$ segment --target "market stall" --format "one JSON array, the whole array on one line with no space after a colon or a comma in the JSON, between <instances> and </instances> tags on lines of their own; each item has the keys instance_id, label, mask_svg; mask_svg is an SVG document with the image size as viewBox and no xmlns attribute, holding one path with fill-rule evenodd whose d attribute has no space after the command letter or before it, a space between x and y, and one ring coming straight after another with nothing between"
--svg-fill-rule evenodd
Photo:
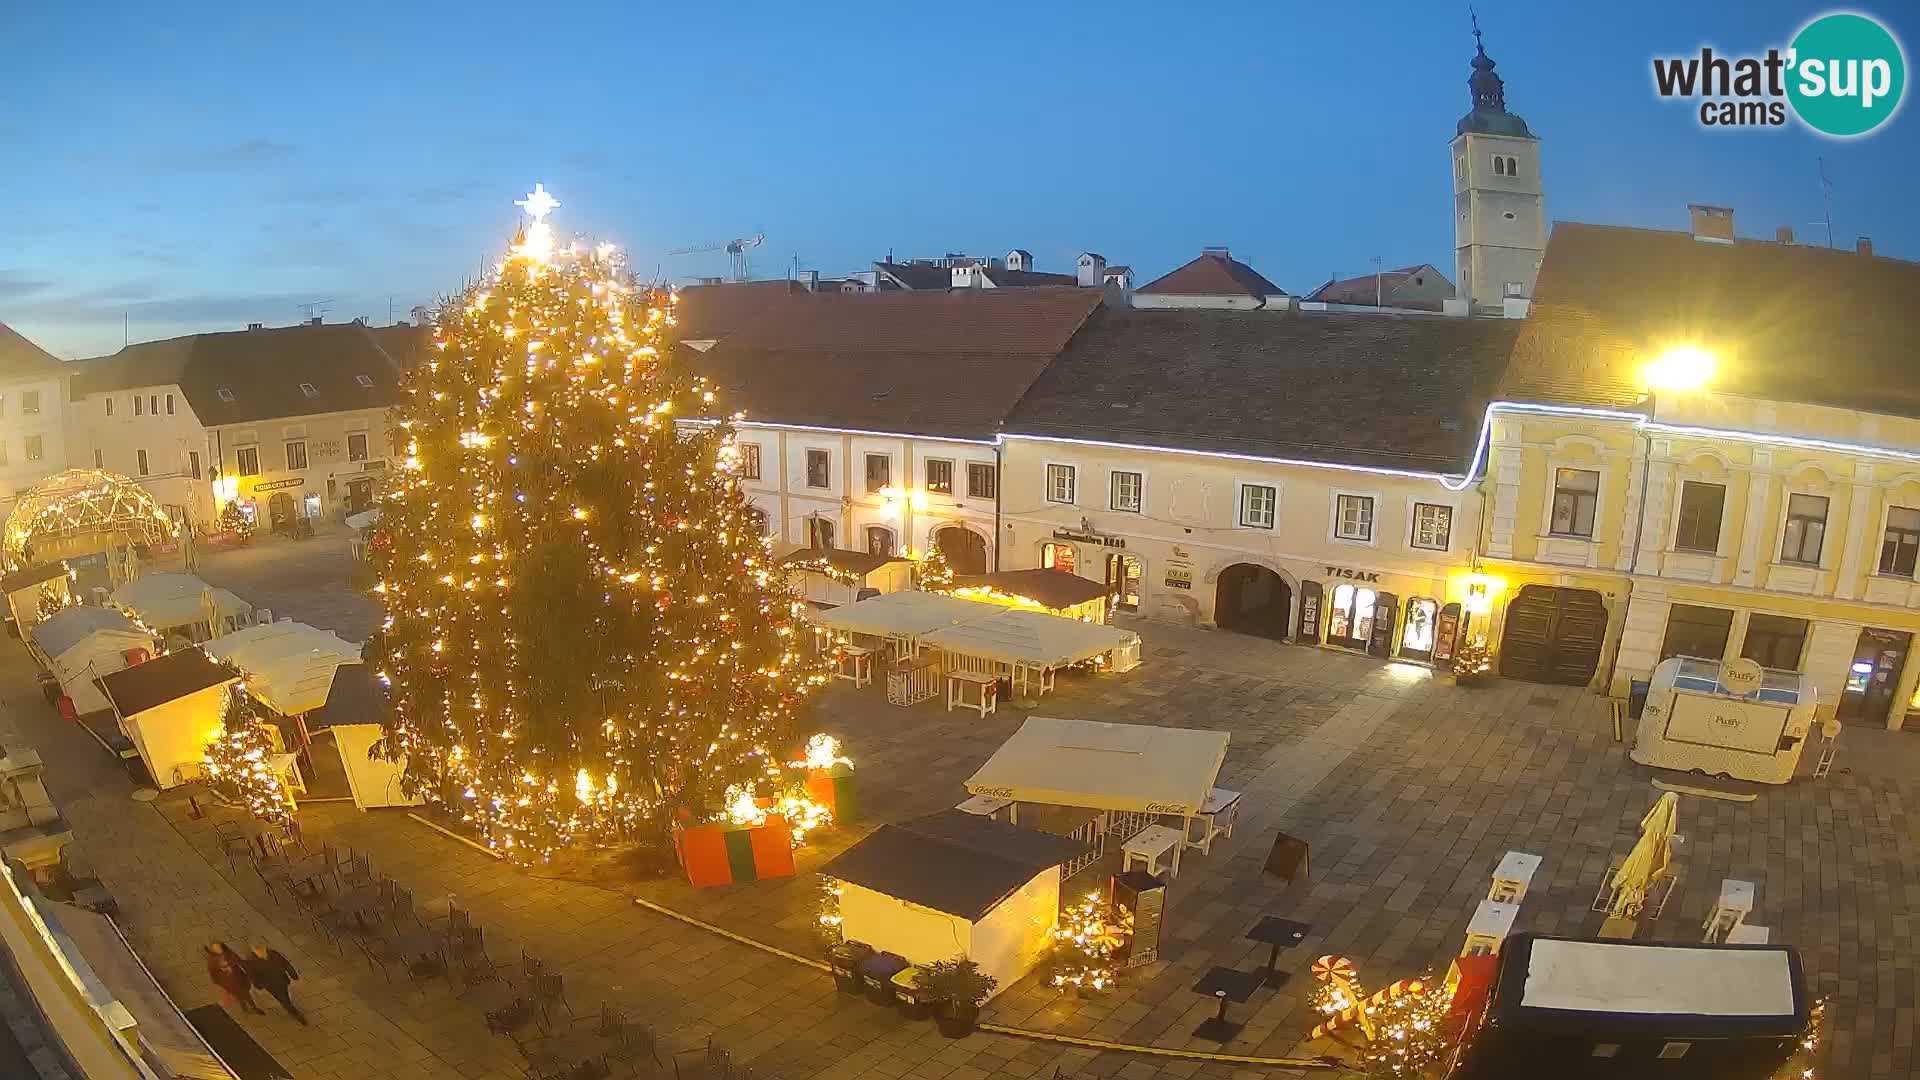
<instances>
[{"instance_id":1,"label":"market stall","mask_svg":"<svg viewBox=\"0 0 1920 1080\"><path fill-rule=\"evenodd\" d=\"M866 596L891 594L910 589L912 563L904 558L842 549L807 548L795 551L779 559L779 565L788 572L803 598L814 604L835 607L856 603Z\"/></svg>"},{"instance_id":2,"label":"market stall","mask_svg":"<svg viewBox=\"0 0 1920 1080\"><path fill-rule=\"evenodd\" d=\"M1802 673L1765 669L1750 660L1722 662L1675 656L1661 663L1654 671L1630 756L1641 764L1774 784L1790 781L1812 726L1818 695Z\"/></svg>"},{"instance_id":3,"label":"market stall","mask_svg":"<svg viewBox=\"0 0 1920 1080\"><path fill-rule=\"evenodd\" d=\"M5 614L21 632L41 621L40 609L42 596L50 593L61 603L66 603L71 593L69 569L64 562L55 561L37 564L0 576L0 596L4 597Z\"/></svg>"},{"instance_id":4,"label":"market stall","mask_svg":"<svg viewBox=\"0 0 1920 1080\"><path fill-rule=\"evenodd\" d=\"M151 655L156 647L151 636L135 627L125 614L115 609L73 605L34 627L29 636L38 659L54 675L76 714L83 715L108 708L108 702L94 681Z\"/></svg>"},{"instance_id":5,"label":"market stall","mask_svg":"<svg viewBox=\"0 0 1920 1080\"><path fill-rule=\"evenodd\" d=\"M1056 569L1023 569L976 575L955 576L951 595L1003 606L1031 610L1092 623L1106 623L1110 591L1105 584Z\"/></svg>"},{"instance_id":6,"label":"market stall","mask_svg":"<svg viewBox=\"0 0 1920 1080\"><path fill-rule=\"evenodd\" d=\"M229 687L241 679L234 670L213 661L201 649L189 647L98 679L123 733L133 742L157 787L169 788L193 779L200 773L207 744L222 733Z\"/></svg>"},{"instance_id":7,"label":"market stall","mask_svg":"<svg viewBox=\"0 0 1920 1080\"><path fill-rule=\"evenodd\" d=\"M1018 822L1020 803L1093 809L1102 812L1087 838L1102 852L1109 836L1118 835L1122 844L1148 829L1159 817L1178 817L1189 834L1193 818L1204 811L1218 779L1230 738L1227 732L1037 717L1029 717L965 783L968 794L1008 800L1009 821ZM1177 875L1184 842L1171 846L1171 867Z\"/></svg>"},{"instance_id":8,"label":"market stall","mask_svg":"<svg viewBox=\"0 0 1920 1080\"><path fill-rule=\"evenodd\" d=\"M958 810L948 810L898 824L884 825L822 867L821 874L840 883L839 908L845 937L903 957L916 966L964 955L997 980L996 991L1008 989L1037 964L1048 948L1058 918L1061 864L1079 854L1083 845L1068 838L1023 828Z\"/></svg>"},{"instance_id":9,"label":"market stall","mask_svg":"<svg viewBox=\"0 0 1920 1080\"><path fill-rule=\"evenodd\" d=\"M252 618L252 606L227 589L214 587L192 575L176 573L156 573L144 575L119 587L111 595L112 604L166 635L178 635L193 644L224 636L249 624Z\"/></svg>"},{"instance_id":10,"label":"market stall","mask_svg":"<svg viewBox=\"0 0 1920 1080\"><path fill-rule=\"evenodd\" d=\"M910 657L924 636L937 630L999 614L1001 609L996 606L937 593L909 590L884 594L840 607L813 612L807 617L815 626L841 639L869 647L885 646L893 658Z\"/></svg>"},{"instance_id":11,"label":"market stall","mask_svg":"<svg viewBox=\"0 0 1920 1080\"><path fill-rule=\"evenodd\" d=\"M1056 670L1097 659L1111 671L1131 671L1139 662L1140 640L1133 632L1030 610L1003 609L990 616L922 634L918 647L940 649L948 671L979 672L1011 679L1017 691L1043 695L1052 688Z\"/></svg>"},{"instance_id":12,"label":"market stall","mask_svg":"<svg viewBox=\"0 0 1920 1080\"><path fill-rule=\"evenodd\" d=\"M321 708L326 702L339 666L361 663L361 647L325 630L290 620L246 627L204 645L207 655L238 668L245 676L252 697L270 710L285 716L296 716Z\"/></svg>"}]
</instances>

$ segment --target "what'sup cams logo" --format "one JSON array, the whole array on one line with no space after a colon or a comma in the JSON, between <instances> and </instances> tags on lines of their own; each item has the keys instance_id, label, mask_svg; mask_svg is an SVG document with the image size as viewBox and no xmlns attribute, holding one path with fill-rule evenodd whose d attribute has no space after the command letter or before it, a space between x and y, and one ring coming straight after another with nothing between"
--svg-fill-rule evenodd
<instances>
[{"instance_id":1,"label":"what'sup cams logo","mask_svg":"<svg viewBox=\"0 0 1920 1080\"><path fill-rule=\"evenodd\" d=\"M1899 40L1879 21L1858 13L1842 12L1819 16L1800 30L1786 49L1771 48L1759 56L1722 56L1708 46L1695 55L1653 58L1654 85L1660 98L1697 100L1699 123L1710 128L1782 127L1793 115L1812 130L1831 137L1847 138L1865 135L1885 125L1899 109L1905 86L1905 59Z\"/></svg>"}]
</instances>

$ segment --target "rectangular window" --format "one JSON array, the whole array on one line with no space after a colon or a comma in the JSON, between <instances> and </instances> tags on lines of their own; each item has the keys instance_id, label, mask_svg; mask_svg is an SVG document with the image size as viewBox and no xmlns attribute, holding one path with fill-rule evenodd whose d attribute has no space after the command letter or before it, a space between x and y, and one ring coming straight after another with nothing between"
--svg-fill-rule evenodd
<instances>
[{"instance_id":1,"label":"rectangular window","mask_svg":"<svg viewBox=\"0 0 1920 1080\"><path fill-rule=\"evenodd\" d=\"M350 462L365 462L368 458L368 435L363 432L347 434L347 440L348 458Z\"/></svg>"},{"instance_id":2,"label":"rectangular window","mask_svg":"<svg viewBox=\"0 0 1920 1080\"><path fill-rule=\"evenodd\" d=\"M926 464L926 486L929 493L953 494L953 461L944 459L927 459Z\"/></svg>"},{"instance_id":3,"label":"rectangular window","mask_svg":"<svg viewBox=\"0 0 1920 1080\"><path fill-rule=\"evenodd\" d=\"M306 443L302 440L288 441L285 445L286 466L289 471L305 469L308 463Z\"/></svg>"},{"instance_id":4,"label":"rectangular window","mask_svg":"<svg viewBox=\"0 0 1920 1080\"><path fill-rule=\"evenodd\" d=\"M1074 504L1076 493L1076 478L1074 466L1066 465L1048 464L1047 469L1047 483L1046 496L1048 502Z\"/></svg>"},{"instance_id":5,"label":"rectangular window","mask_svg":"<svg viewBox=\"0 0 1920 1080\"><path fill-rule=\"evenodd\" d=\"M31 391L24 391L21 396L21 411L23 415L29 415L38 414L41 410L41 396L40 391L35 390Z\"/></svg>"},{"instance_id":6,"label":"rectangular window","mask_svg":"<svg viewBox=\"0 0 1920 1080\"><path fill-rule=\"evenodd\" d=\"M103 451L97 448L93 450L93 463L95 468L104 468L103 455ZM4 455L3 448L0 448L0 464L4 464Z\"/></svg>"},{"instance_id":7,"label":"rectangular window","mask_svg":"<svg viewBox=\"0 0 1920 1080\"><path fill-rule=\"evenodd\" d=\"M1359 541L1371 541L1373 521L1373 498L1369 496L1347 495L1337 495L1335 533L1338 538Z\"/></svg>"},{"instance_id":8,"label":"rectangular window","mask_svg":"<svg viewBox=\"0 0 1920 1080\"><path fill-rule=\"evenodd\" d=\"M201 469L200 456L197 451L189 451L188 454L190 475L192 479L201 479L202 475Z\"/></svg>"},{"instance_id":9,"label":"rectangular window","mask_svg":"<svg viewBox=\"0 0 1920 1080\"><path fill-rule=\"evenodd\" d=\"M1118 511L1140 513L1142 509L1143 477L1141 473L1128 471L1115 471L1110 474L1110 509Z\"/></svg>"},{"instance_id":10,"label":"rectangular window","mask_svg":"<svg viewBox=\"0 0 1920 1080\"><path fill-rule=\"evenodd\" d=\"M1410 546L1418 549L1446 551L1450 544L1451 519L1453 507L1446 505L1415 502Z\"/></svg>"},{"instance_id":11,"label":"rectangular window","mask_svg":"<svg viewBox=\"0 0 1920 1080\"><path fill-rule=\"evenodd\" d=\"M997 475L993 463L971 462L968 466L968 493L969 498L990 499L997 497Z\"/></svg>"},{"instance_id":12,"label":"rectangular window","mask_svg":"<svg viewBox=\"0 0 1920 1080\"><path fill-rule=\"evenodd\" d=\"M829 450L809 449L806 452L806 485L811 488L827 489L831 487L831 458Z\"/></svg>"},{"instance_id":13,"label":"rectangular window","mask_svg":"<svg viewBox=\"0 0 1920 1080\"><path fill-rule=\"evenodd\" d=\"M1750 617L1740 655L1757 663L1763 667L1789 671L1798 671L1808 628L1807 620L1756 613Z\"/></svg>"},{"instance_id":14,"label":"rectangular window","mask_svg":"<svg viewBox=\"0 0 1920 1080\"><path fill-rule=\"evenodd\" d=\"M814 549L830 549L834 547L835 535L834 523L828 519L816 517L806 519L808 547Z\"/></svg>"},{"instance_id":15,"label":"rectangular window","mask_svg":"<svg viewBox=\"0 0 1920 1080\"><path fill-rule=\"evenodd\" d=\"M28 435L25 440L25 459L30 462L43 460L43 438L40 434Z\"/></svg>"},{"instance_id":16,"label":"rectangular window","mask_svg":"<svg viewBox=\"0 0 1920 1080\"><path fill-rule=\"evenodd\" d=\"M1732 610L1679 604L1671 607L1660 659L1664 660L1676 656L1694 657L1718 662L1725 656L1733 615Z\"/></svg>"},{"instance_id":17,"label":"rectangular window","mask_svg":"<svg viewBox=\"0 0 1920 1080\"><path fill-rule=\"evenodd\" d=\"M134 416L140 416L144 415L144 400L137 394L132 396L133 412Z\"/></svg>"},{"instance_id":18,"label":"rectangular window","mask_svg":"<svg viewBox=\"0 0 1920 1080\"><path fill-rule=\"evenodd\" d=\"M1827 497L1792 493L1789 497L1787 518L1783 538L1781 561L1817 566L1820 561L1829 501Z\"/></svg>"},{"instance_id":19,"label":"rectangular window","mask_svg":"<svg viewBox=\"0 0 1920 1080\"><path fill-rule=\"evenodd\" d=\"M1555 488L1551 513L1550 532L1555 535L1592 539L1600 476L1597 471L1566 468L1556 469Z\"/></svg>"},{"instance_id":20,"label":"rectangular window","mask_svg":"<svg viewBox=\"0 0 1920 1080\"><path fill-rule=\"evenodd\" d=\"M109 396L104 401L105 415L109 417L114 416L114 399Z\"/></svg>"},{"instance_id":21,"label":"rectangular window","mask_svg":"<svg viewBox=\"0 0 1920 1080\"><path fill-rule=\"evenodd\" d=\"M149 475L148 459L148 452L144 449L136 449L137 474L141 476L145 476Z\"/></svg>"},{"instance_id":22,"label":"rectangular window","mask_svg":"<svg viewBox=\"0 0 1920 1080\"><path fill-rule=\"evenodd\" d=\"M758 443L745 442L736 444L740 454L741 466L741 475L744 479L757 480L762 478L761 465L761 449Z\"/></svg>"},{"instance_id":23,"label":"rectangular window","mask_svg":"<svg viewBox=\"0 0 1920 1080\"><path fill-rule=\"evenodd\" d=\"M1265 485L1244 485L1241 489L1240 512L1240 526L1274 529L1277 503L1277 488Z\"/></svg>"},{"instance_id":24,"label":"rectangular window","mask_svg":"<svg viewBox=\"0 0 1920 1080\"><path fill-rule=\"evenodd\" d=\"M865 455L865 469L866 491L870 493L877 493L891 484L891 457L886 454L869 454Z\"/></svg>"},{"instance_id":25,"label":"rectangular window","mask_svg":"<svg viewBox=\"0 0 1920 1080\"><path fill-rule=\"evenodd\" d=\"M250 477L259 475L258 447L243 447L236 450L236 467L238 475L242 477Z\"/></svg>"},{"instance_id":26,"label":"rectangular window","mask_svg":"<svg viewBox=\"0 0 1920 1080\"><path fill-rule=\"evenodd\" d=\"M166 410L166 414L170 416L175 414L175 398L174 394L170 393L165 396Z\"/></svg>"},{"instance_id":27,"label":"rectangular window","mask_svg":"<svg viewBox=\"0 0 1920 1080\"><path fill-rule=\"evenodd\" d=\"M1726 493L1725 485L1687 481L1682 486L1674 549L1710 553L1717 552Z\"/></svg>"},{"instance_id":28,"label":"rectangular window","mask_svg":"<svg viewBox=\"0 0 1920 1080\"><path fill-rule=\"evenodd\" d=\"M157 416L159 413L158 394L150 394L148 398L148 409L150 413Z\"/></svg>"},{"instance_id":29,"label":"rectangular window","mask_svg":"<svg viewBox=\"0 0 1920 1080\"><path fill-rule=\"evenodd\" d=\"M1902 507L1889 507L1878 569L1878 573L1910 578L1915 575L1916 553L1920 551L1920 510Z\"/></svg>"}]
</instances>

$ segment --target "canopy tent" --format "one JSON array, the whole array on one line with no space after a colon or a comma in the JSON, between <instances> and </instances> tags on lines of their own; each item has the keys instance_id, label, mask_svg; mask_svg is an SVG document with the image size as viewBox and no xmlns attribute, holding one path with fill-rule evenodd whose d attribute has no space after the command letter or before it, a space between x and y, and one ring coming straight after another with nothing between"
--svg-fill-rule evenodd
<instances>
[{"instance_id":1,"label":"canopy tent","mask_svg":"<svg viewBox=\"0 0 1920 1080\"><path fill-rule=\"evenodd\" d=\"M196 641L219 637L244 625L252 613L252 606L227 589L214 587L192 575L176 573L155 573L142 576L121 586L112 593L111 602L152 627L165 631L186 627L188 637Z\"/></svg>"},{"instance_id":2,"label":"canopy tent","mask_svg":"<svg viewBox=\"0 0 1920 1080\"><path fill-rule=\"evenodd\" d=\"M1106 621L1106 606L1110 596L1108 585L1066 571L1047 569L1025 569L954 577L954 595L1005 606L1035 609L1078 620L1102 623Z\"/></svg>"},{"instance_id":3,"label":"canopy tent","mask_svg":"<svg viewBox=\"0 0 1920 1080\"><path fill-rule=\"evenodd\" d=\"M207 655L235 666L245 675L250 695L270 709L284 716L296 716L325 706L339 666L361 663L361 648L328 631L291 620L247 627L205 645Z\"/></svg>"},{"instance_id":4,"label":"canopy tent","mask_svg":"<svg viewBox=\"0 0 1920 1080\"><path fill-rule=\"evenodd\" d=\"M1230 737L1226 732L1053 718L1030 716L965 784L968 793L1029 802L1166 815L1193 816L1204 805L1223 764Z\"/></svg>"},{"instance_id":5,"label":"canopy tent","mask_svg":"<svg viewBox=\"0 0 1920 1080\"><path fill-rule=\"evenodd\" d=\"M150 654L156 647L150 635L136 628L122 612L105 607L70 606L32 629L32 642L72 703L77 716L108 708L109 705L94 680L129 666L128 652L138 649Z\"/></svg>"},{"instance_id":6,"label":"canopy tent","mask_svg":"<svg viewBox=\"0 0 1920 1080\"><path fill-rule=\"evenodd\" d=\"M241 678L232 668L213 662L199 647L180 650L98 679L124 731L139 751L155 784L165 789L198 776L206 745L219 735L223 727L228 688Z\"/></svg>"},{"instance_id":7,"label":"canopy tent","mask_svg":"<svg viewBox=\"0 0 1920 1080\"><path fill-rule=\"evenodd\" d=\"M347 516L343 521L348 527L358 530L362 530L378 524L382 516L382 511L377 508Z\"/></svg>"},{"instance_id":8,"label":"canopy tent","mask_svg":"<svg viewBox=\"0 0 1920 1080\"><path fill-rule=\"evenodd\" d=\"M893 640L911 645L933 631L999 614L1002 609L994 605L928 592L910 590L885 594L832 609L814 612L809 618L816 625L829 630Z\"/></svg>"},{"instance_id":9,"label":"canopy tent","mask_svg":"<svg viewBox=\"0 0 1920 1080\"><path fill-rule=\"evenodd\" d=\"M1024 685L1031 676L1038 675L1042 694L1051 688L1051 671L1112 653L1115 670L1129 670L1138 660L1139 636L1129 631L1030 610L1002 609L989 617L935 630L920 637L921 647L938 647L948 657L947 670L977 670L1010 677Z\"/></svg>"},{"instance_id":10,"label":"canopy tent","mask_svg":"<svg viewBox=\"0 0 1920 1080\"><path fill-rule=\"evenodd\" d=\"M962 954L971 958L1005 990L1031 969L1048 948L1059 909L1060 865L1084 850L1078 841L951 809L895 825L883 825L820 869L822 874L841 883L839 902L843 934L921 965Z\"/></svg>"}]
</instances>

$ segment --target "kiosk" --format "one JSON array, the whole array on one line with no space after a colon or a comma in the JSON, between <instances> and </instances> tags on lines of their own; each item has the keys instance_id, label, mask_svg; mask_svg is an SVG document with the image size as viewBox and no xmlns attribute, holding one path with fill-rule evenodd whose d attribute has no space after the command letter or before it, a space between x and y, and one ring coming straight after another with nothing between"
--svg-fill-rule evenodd
<instances>
[{"instance_id":1,"label":"kiosk","mask_svg":"<svg viewBox=\"0 0 1920 1080\"><path fill-rule=\"evenodd\" d=\"M1765 669L1747 659L1724 663L1688 657L1672 657L1655 668L1630 757L1641 764L1772 784L1786 784L1792 777L1810 729L1818 696L1802 673Z\"/></svg>"}]
</instances>

